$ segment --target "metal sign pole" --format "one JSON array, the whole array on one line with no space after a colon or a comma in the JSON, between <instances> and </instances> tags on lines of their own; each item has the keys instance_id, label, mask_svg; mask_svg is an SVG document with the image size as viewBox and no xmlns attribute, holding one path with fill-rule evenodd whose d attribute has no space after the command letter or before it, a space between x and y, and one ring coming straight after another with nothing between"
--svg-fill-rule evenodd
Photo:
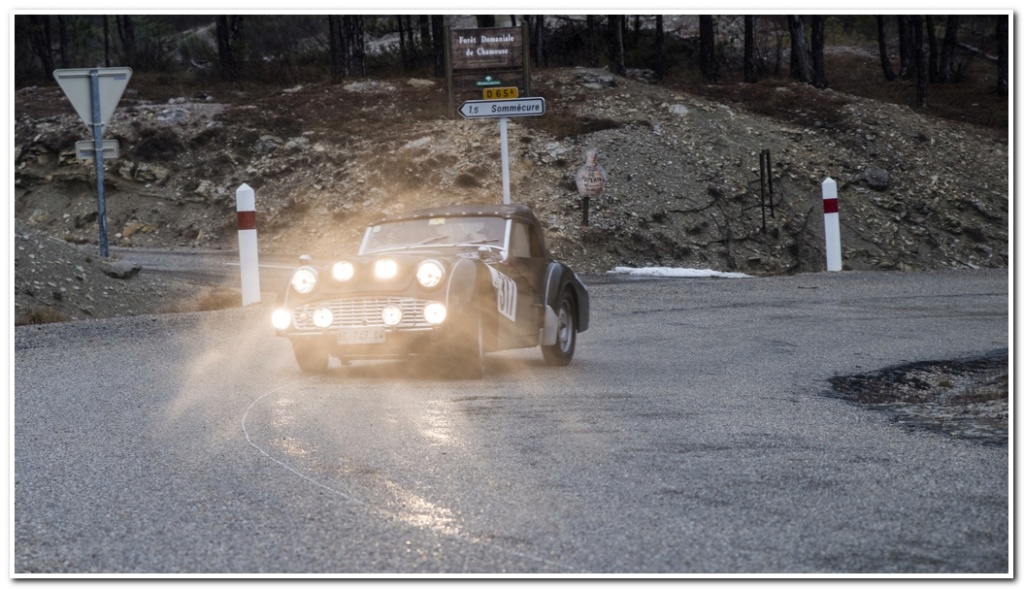
<instances>
[{"instance_id":1,"label":"metal sign pole","mask_svg":"<svg viewBox=\"0 0 1024 589\"><path fill-rule=\"evenodd\" d=\"M105 201L103 145L102 138L103 126L100 105L99 70L93 68L90 72L90 80L92 124L94 147L94 156L97 180L98 200L99 246L101 256L108 257L107 225Z\"/></svg>"},{"instance_id":2,"label":"metal sign pole","mask_svg":"<svg viewBox=\"0 0 1024 589\"><path fill-rule=\"evenodd\" d=\"M499 119L500 125L501 155L501 159L503 183L503 204L510 205L510 172L508 143L507 132L508 117L502 117Z\"/></svg>"}]
</instances>

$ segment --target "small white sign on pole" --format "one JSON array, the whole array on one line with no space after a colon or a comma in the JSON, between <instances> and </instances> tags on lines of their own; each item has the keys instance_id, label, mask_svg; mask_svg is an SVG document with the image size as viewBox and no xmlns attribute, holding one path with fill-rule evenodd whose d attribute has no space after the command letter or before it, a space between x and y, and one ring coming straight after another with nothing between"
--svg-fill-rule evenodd
<instances>
[{"instance_id":1,"label":"small white sign on pole","mask_svg":"<svg viewBox=\"0 0 1024 589\"><path fill-rule=\"evenodd\" d=\"M238 222L238 232L242 293L242 306L260 301L259 267L255 211L255 197L254 190L246 184L242 184L236 191L236 206Z\"/></svg>"},{"instance_id":2,"label":"small white sign on pole","mask_svg":"<svg viewBox=\"0 0 1024 589\"><path fill-rule=\"evenodd\" d=\"M826 243L826 260L827 271L842 271L842 265L837 188L836 182L832 178L827 178L822 184L825 235Z\"/></svg>"},{"instance_id":3,"label":"small white sign on pole","mask_svg":"<svg viewBox=\"0 0 1024 589\"><path fill-rule=\"evenodd\" d=\"M476 100L463 102L459 109L459 114L466 119L487 118L499 118L499 124L501 148L501 158L503 185L503 204L510 204L510 170L507 134L508 117L539 116L545 114L546 104L544 97L532 97L515 99L495 100Z\"/></svg>"}]
</instances>

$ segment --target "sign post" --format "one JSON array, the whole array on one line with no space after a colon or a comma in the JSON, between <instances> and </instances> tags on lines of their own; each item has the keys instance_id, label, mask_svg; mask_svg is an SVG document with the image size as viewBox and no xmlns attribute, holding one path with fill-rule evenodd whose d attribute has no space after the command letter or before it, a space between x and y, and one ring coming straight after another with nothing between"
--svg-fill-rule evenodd
<instances>
[{"instance_id":1,"label":"sign post","mask_svg":"<svg viewBox=\"0 0 1024 589\"><path fill-rule=\"evenodd\" d=\"M545 98L540 97L503 100L476 100L463 102L458 111L461 116L468 119L483 118L499 118L503 185L503 204L510 204L510 184L509 155L507 133L507 117L536 116L544 115L546 108Z\"/></svg>"},{"instance_id":2,"label":"sign post","mask_svg":"<svg viewBox=\"0 0 1024 589\"><path fill-rule=\"evenodd\" d=\"M109 68L59 69L53 72L54 77L73 105L83 122L92 129L92 156L94 159L97 178L97 191L100 256L108 257L107 228L104 180L104 142L102 138L104 127L111 117L132 73L130 67ZM76 146L76 152L82 153Z\"/></svg>"}]
</instances>

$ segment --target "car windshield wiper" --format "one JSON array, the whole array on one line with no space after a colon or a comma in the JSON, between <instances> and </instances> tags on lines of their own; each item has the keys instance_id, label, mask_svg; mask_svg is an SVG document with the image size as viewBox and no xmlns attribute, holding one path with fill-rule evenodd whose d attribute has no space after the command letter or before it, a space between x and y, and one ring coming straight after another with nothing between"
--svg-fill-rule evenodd
<instances>
[{"instance_id":1,"label":"car windshield wiper","mask_svg":"<svg viewBox=\"0 0 1024 589\"><path fill-rule=\"evenodd\" d=\"M482 238L484 239L479 239L471 241L461 242L455 245L459 246L474 245L479 245L489 243L498 242L498 239L490 238Z\"/></svg>"},{"instance_id":2,"label":"car windshield wiper","mask_svg":"<svg viewBox=\"0 0 1024 589\"><path fill-rule=\"evenodd\" d=\"M397 245L373 250L377 252L396 251L410 249L433 243L449 237L448 235L437 235L425 239L415 243L403 245Z\"/></svg>"},{"instance_id":3,"label":"car windshield wiper","mask_svg":"<svg viewBox=\"0 0 1024 589\"><path fill-rule=\"evenodd\" d=\"M449 237L448 235L438 235L426 239L414 244L409 244L408 248L424 245L436 242Z\"/></svg>"}]
</instances>

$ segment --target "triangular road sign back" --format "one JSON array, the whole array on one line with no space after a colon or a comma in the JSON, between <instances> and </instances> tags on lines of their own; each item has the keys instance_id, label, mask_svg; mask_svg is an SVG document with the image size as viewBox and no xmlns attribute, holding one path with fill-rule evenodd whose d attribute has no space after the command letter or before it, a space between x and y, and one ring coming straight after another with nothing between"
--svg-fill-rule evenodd
<instances>
[{"instance_id":1,"label":"triangular road sign back","mask_svg":"<svg viewBox=\"0 0 1024 589\"><path fill-rule=\"evenodd\" d=\"M98 75L100 113L100 123L105 125L111 117L127 85L132 73L131 67L116 67L114 68L96 68L58 69L53 72L54 77L69 99L82 120L89 126L93 123L91 83L91 77L94 70Z\"/></svg>"}]
</instances>

